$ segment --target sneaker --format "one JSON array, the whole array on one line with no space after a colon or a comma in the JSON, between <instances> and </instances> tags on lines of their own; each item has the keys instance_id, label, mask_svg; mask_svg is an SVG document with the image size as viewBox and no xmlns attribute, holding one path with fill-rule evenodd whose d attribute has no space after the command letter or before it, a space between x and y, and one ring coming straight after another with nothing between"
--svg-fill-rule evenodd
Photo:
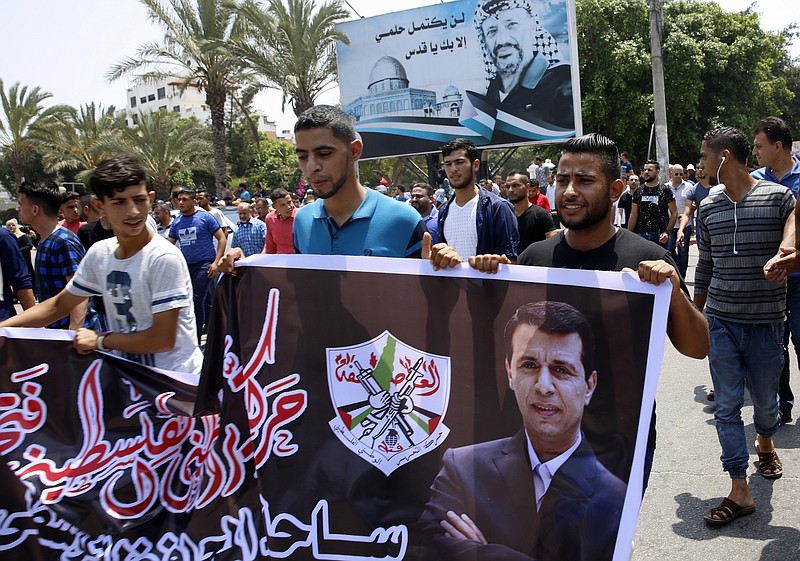
<instances>
[{"instance_id":1,"label":"sneaker","mask_svg":"<svg viewBox=\"0 0 800 561\"><path fill-rule=\"evenodd\" d=\"M791 414L791 410L782 409L781 411L780 409L780 425L784 425L789 423L793 420Z\"/></svg>"}]
</instances>

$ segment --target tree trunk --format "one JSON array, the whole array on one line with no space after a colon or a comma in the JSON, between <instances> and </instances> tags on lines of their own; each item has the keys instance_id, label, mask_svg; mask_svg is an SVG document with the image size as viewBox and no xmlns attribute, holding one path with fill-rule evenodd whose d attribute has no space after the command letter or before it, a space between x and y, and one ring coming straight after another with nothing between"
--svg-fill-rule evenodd
<instances>
[{"instance_id":1,"label":"tree trunk","mask_svg":"<svg viewBox=\"0 0 800 561\"><path fill-rule=\"evenodd\" d=\"M214 157L215 179L214 192L220 183L227 183L227 172L226 141L224 117L226 94L224 87L219 88L211 88L207 89L206 100L211 113L212 140L214 152Z\"/></svg>"},{"instance_id":2,"label":"tree trunk","mask_svg":"<svg viewBox=\"0 0 800 561\"><path fill-rule=\"evenodd\" d=\"M23 181L25 164L27 163L27 158L21 154L12 152L9 158L14 177L15 186L13 195L15 195L19 192L19 188Z\"/></svg>"},{"instance_id":3,"label":"tree trunk","mask_svg":"<svg viewBox=\"0 0 800 561\"><path fill-rule=\"evenodd\" d=\"M314 106L313 101L309 100L302 100L296 98L292 100L292 107L296 116L301 115L305 111L310 108Z\"/></svg>"},{"instance_id":4,"label":"tree trunk","mask_svg":"<svg viewBox=\"0 0 800 561\"><path fill-rule=\"evenodd\" d=\"M163 201L170 201L170 197L171 191L170 184L169 180L160 180L153 177L153 186L156 193L156 198Z\"/></svg>"}]
</instances>

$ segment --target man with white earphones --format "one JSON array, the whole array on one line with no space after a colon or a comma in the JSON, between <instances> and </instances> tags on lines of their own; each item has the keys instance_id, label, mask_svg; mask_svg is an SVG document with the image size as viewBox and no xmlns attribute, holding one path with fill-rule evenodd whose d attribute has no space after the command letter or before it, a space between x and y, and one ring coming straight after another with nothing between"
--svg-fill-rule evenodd
<instances>
[{"instance_id":1,"label":"man with white earphones","mask_svg":"<svg viewBox=\"0 0 800 561\"><path fill-rule=\"evenodd\" d=\"M720 189L713 190L701 203L697 222L699 258L696 270L694 298L699 310L705 310L710 332L709 361L716 399L715 421L722 452L722 466L731 478L731 490L727 497L704 518L709 525L722 525L755 511L755 503L746 479L749 456L741 414L745 383L749 387L754 409L754 421L760 474L767 479L778 479L784 472L771 438L779 428L778 387L783 361L782 346L786 291L786 271L771 272L765 279L765 266L770 259L779 256L781 247L794 247L794 197L787 187L751 177L746 166L750 150L748 139L742 131L731 127L723 127L705 133L701 148L701 161L709 175L711 185L723 184Z\"/></svg>"}]
</instances>

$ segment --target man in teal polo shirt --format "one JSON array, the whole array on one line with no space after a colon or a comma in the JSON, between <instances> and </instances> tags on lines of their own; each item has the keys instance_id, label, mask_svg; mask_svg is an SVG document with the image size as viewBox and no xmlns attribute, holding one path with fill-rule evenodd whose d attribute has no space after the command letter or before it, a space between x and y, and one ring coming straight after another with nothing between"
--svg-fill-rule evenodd
<instances>
[{"instance_id":1,"label":"man in teal polo shirt","mask_svg":"<svg viewBox=\"0 0 800 561\"><path fill-rule=\"evenodd\" d=\"M420 257L423 233L427 231L419 214L412 208L361 185L356 173L356 166L362 151L362 142L357 136L349 118L343 111L331 106L317 105L300 115L294 129L296 149L300 167L308 183L319 198L315 203L300 208L295 216L294 241L297 254L369 255L389 257Z\"/></svg>"},{"instance_id":2,"label":"man in teal polo shirt","mask_svg":"<svg viewBox=\"0 0 800 561\"><path fill-rule=\"evenodd\" d=\"M414 208L363 186L357 177L356 166L362 152L362 142L357 136L349 117L337 107L318 105L307 110L299 116L294 128L296 151L301 169L309 186L317 196L318 200L299 209L294 218L293 234L296 254L357 255L391 257L420 257L423 237L427 230L419 214ZM220 270L233 274L233 262L242 256L232 249L220 263Z\"/></svg>"}]
</instances>

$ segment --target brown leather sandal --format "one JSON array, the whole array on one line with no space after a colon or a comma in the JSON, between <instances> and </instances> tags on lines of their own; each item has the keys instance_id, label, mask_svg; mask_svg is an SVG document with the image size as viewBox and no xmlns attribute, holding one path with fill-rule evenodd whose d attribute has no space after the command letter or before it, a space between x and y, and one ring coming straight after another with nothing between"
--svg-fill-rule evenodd
<instances>
[{"instance_id":1,"label":"brown leather sandal","mask_svg":"<svg viewBox=\"0 0 800 561\"><path fill-rule=\"evenodd\" d=\"M760 452L758 442L756 442L755 446L758 456L759 463L758 468L759 472L764 478L771 479L779 479L783 474L782 464L775 450L768 452Z\"/></svg>"},{"instance_id":2,"label":"brown leather sandal","mask_svg":"<svg viewBox=\"0 0 800 561\"><path fill-rule=\"evenodd\" d=\"M749 515L755 512L755 505L748 507L741 507L740 505L726 497L719 506L711 509L708 515L703 518L708 524L715 525L724 525L729 523L741 516Z\"/></svg>"}]
</instances>

